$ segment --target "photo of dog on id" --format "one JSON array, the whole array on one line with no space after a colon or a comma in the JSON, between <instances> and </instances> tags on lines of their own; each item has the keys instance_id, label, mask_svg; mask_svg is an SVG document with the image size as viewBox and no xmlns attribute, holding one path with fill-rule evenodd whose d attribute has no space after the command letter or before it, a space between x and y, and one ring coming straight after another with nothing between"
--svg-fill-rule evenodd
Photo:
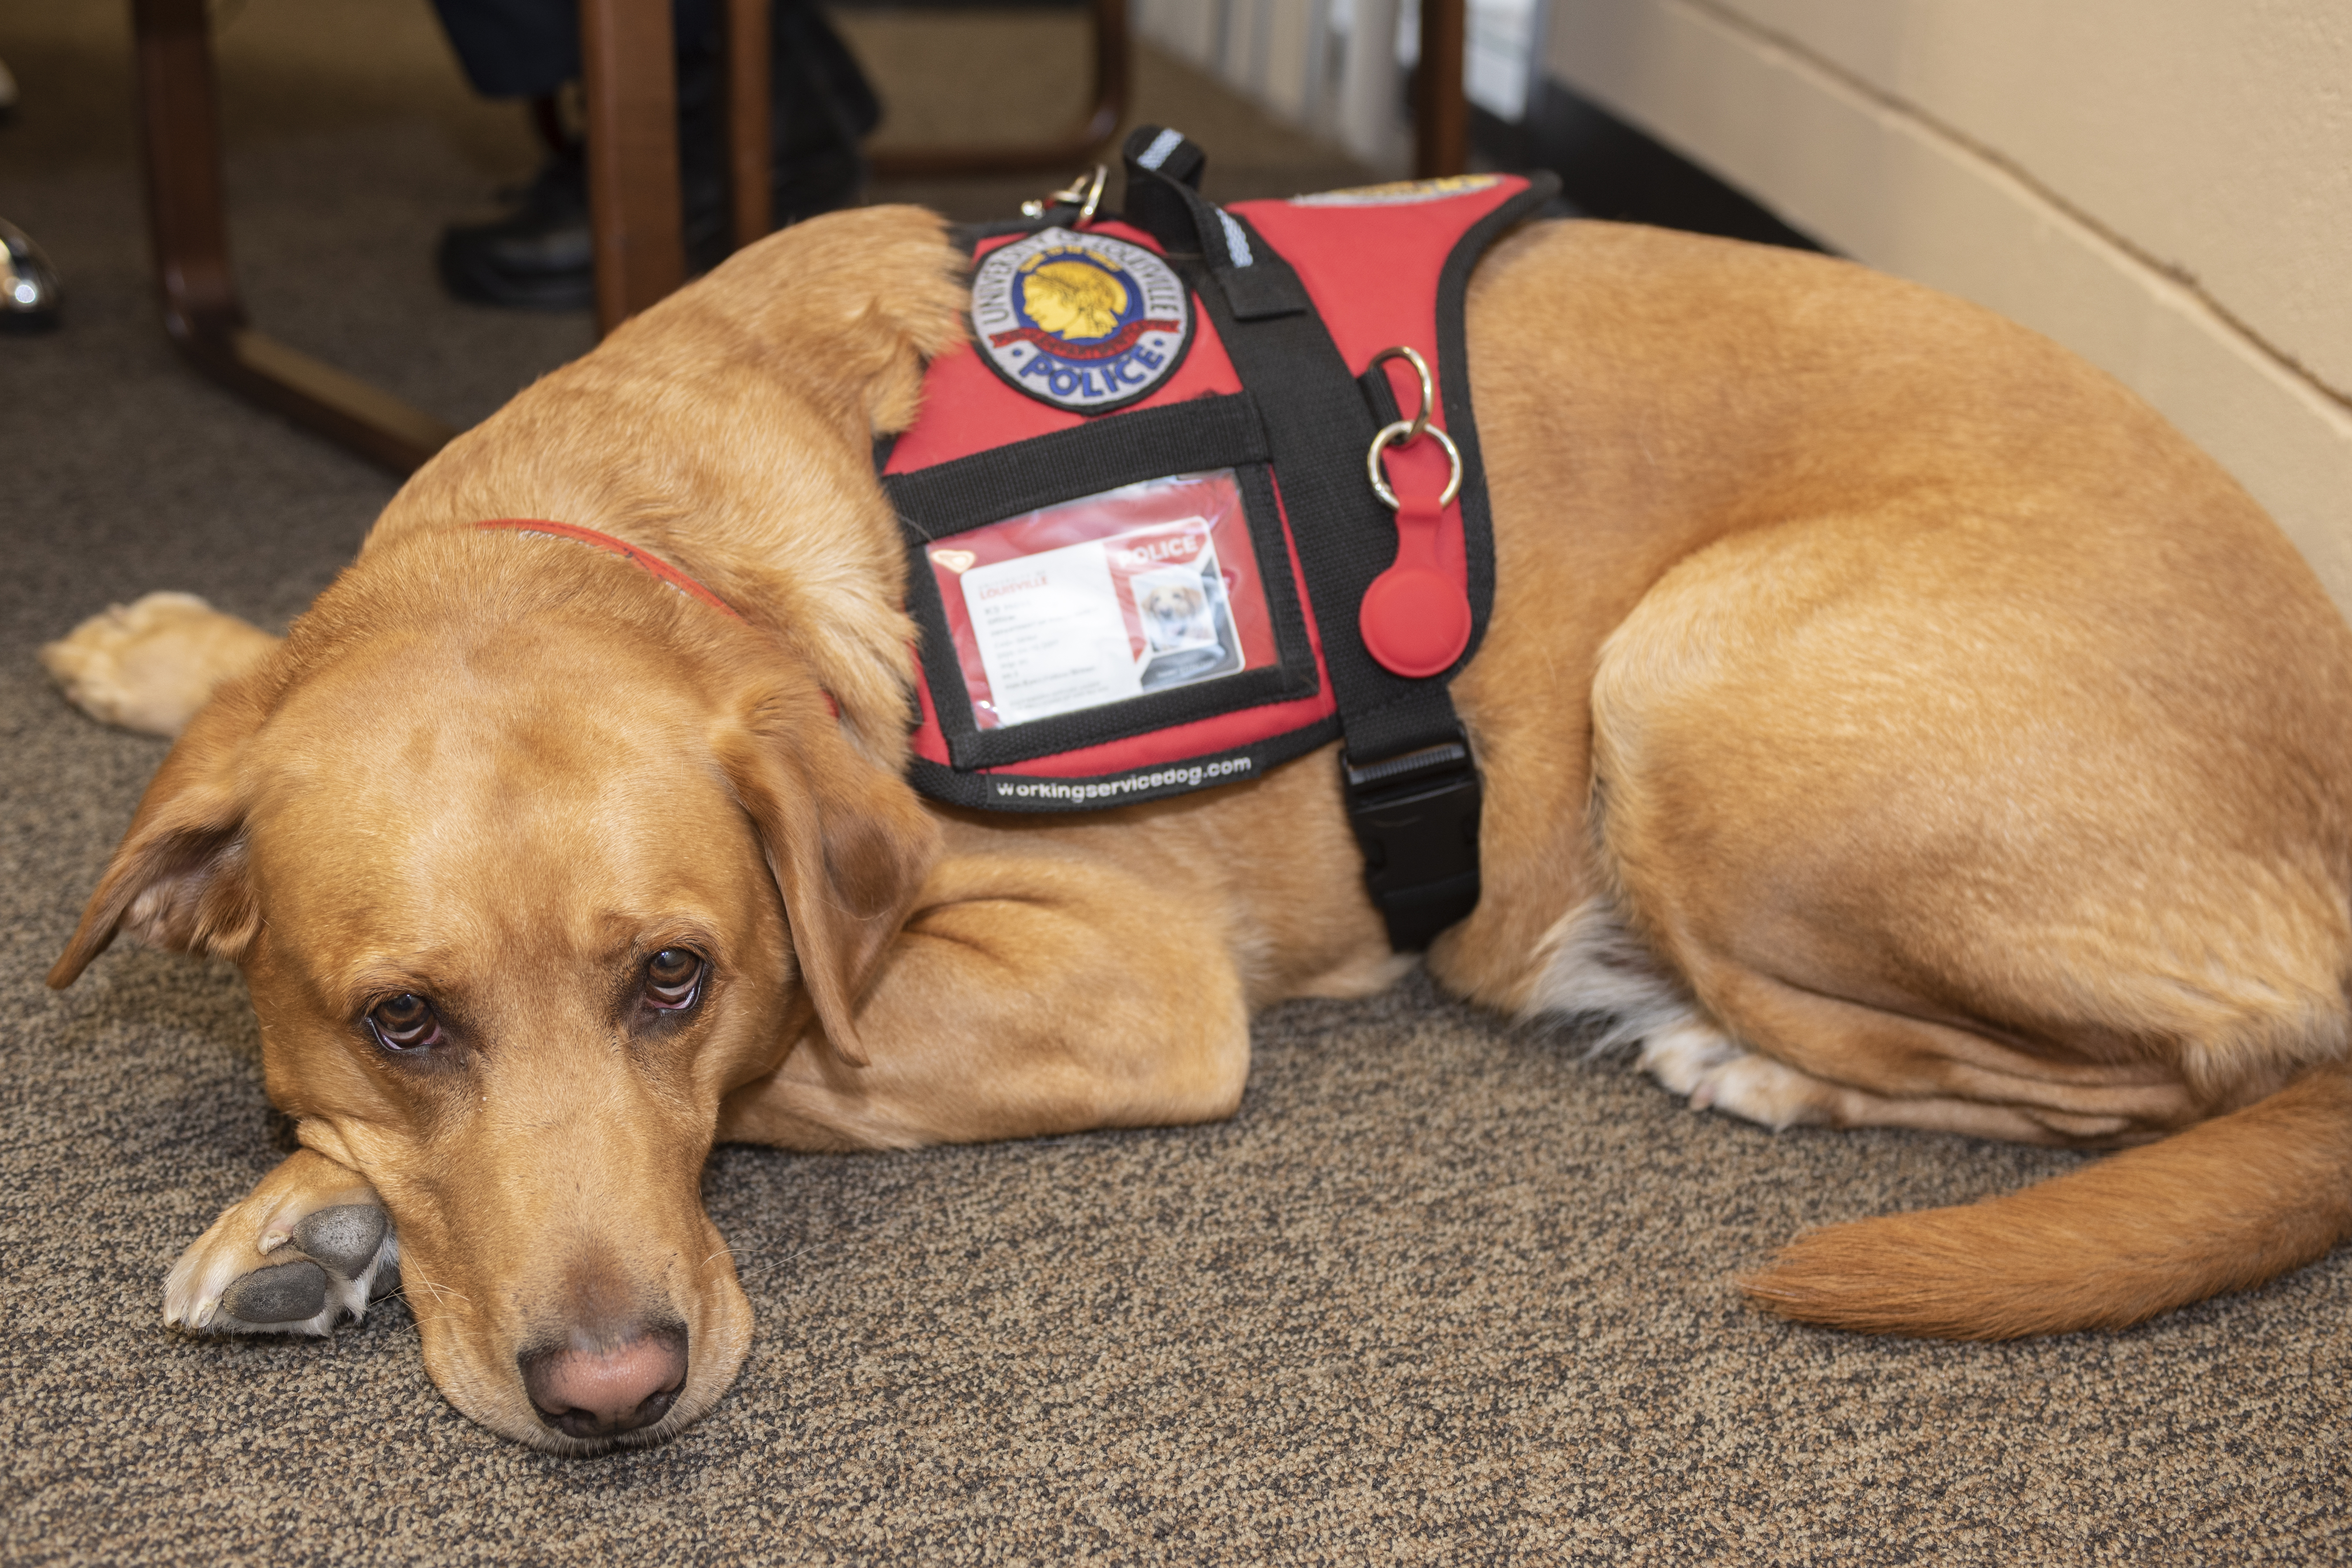
<instances>
[{"instance_id":1,"label":"photo of dog on id","mask_svg":"<svg viewBox=\"0 0 2352 1568\"><path fill-rule=\"evenodd\" d=\"M1208 617L1208 599L1195 576L1178 568L1155 574L1155 580L1137 579L1135 584L1139 605L1145 619L1146 639L1155 653L1181 652L1214 642L1214 633Z\"/></svg>"},{"instance_id":2,"label":"photo of dog on id","mask_svg":"<svg viewBox=\"0 0 2352 1568\"><path fill-rule=\"evenodd\" d=\"M188 1244L160 1286L165 1321L201 1334L319 1335L404 1283L433 1383L467 1417L518 1442L579 1456L670 1437L719 1407L754 1344L753 1313L699 1185L714 1144L865 1152L1217 1121L1244 1100L1254 1015L1286 999L1371 996L1421 963L1444 991L1510 1018L1595 1018L1672 1095L1766 1128L1898 1128L2112 1152L1989 1202L1885 1215L1797 1234L1738 1282L1748 1310L1856 1332L1981 1341L2127 1326L2319 1259L2352 1231L2352 635L2309 566L2237 482L2117 381L1990 311L1836 258L1628 226L1543 218L1548 183L1496 174L1215 205L1181 137L1147 126L1127 142L1124 204L957 230L908 205L835 212L749 247L456 438L397 492L351 565L279 638L167 593L90 620L42 655L71 699L97 719L177 735L47 980L67 988L122 939L229 961L249 986L268 1090L299 1145ZM1154 686L1143 666L1222 648L1214 677ZM1172 554L1132 568L1112 558L1142 528Z\"/></svg>"}]
</instances>

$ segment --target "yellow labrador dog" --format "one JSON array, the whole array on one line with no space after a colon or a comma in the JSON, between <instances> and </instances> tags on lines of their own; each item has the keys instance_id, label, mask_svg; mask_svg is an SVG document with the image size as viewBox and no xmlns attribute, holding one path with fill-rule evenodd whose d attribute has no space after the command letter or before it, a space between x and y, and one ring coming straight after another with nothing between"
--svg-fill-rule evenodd
<instances>
[{"instance_id":1,"label":"yellow labrador dog","mask_svg":"<svg viewBox=\"0 0 2352 1568\"><path fill-rule=\"evenodd\" d=\"M258 1012L268 1093L298 1122L301 1148L193 1244L167 1279L166 1319L196 1329L319 1330L400 1271L438 1385L497 1432L571 1452L672 1434L719 1399L742 1361L752 1318L697 1187L715 1140L814 1150L894 1147L1223 1118L1244 1093L1252 1010L1286 997L1364 994L1396 977L1328 753L1183 800L1061 817L987 817L924 805L901 779L913 668L899 531L871 467L872 438L909 424L927 357L964 351L959 260L929 215L882 207L808 222L737 257L452 444L394 498L354 564L278 643L178 599L98 619L48 657L87 707L181 734L50 979L65 986L121 932L239 963ZM1673 1092L1767 1124L1888 1125L2129 1151L2002 1200L1808 1235L1746 1285L1766 1308L1853 1329L1986 1338L2125 1323L2317 1258L2351 1229L2352 636L2298 556L2240 489L2133 396L2044 341L1976 309L1834 260L1622 226L1532 226L1489 255L1469 295L1468 346L1498 540L1493 628L1454 693L1485 768L1484 900L1426 960L1451 990L1514 1015L1609 1013ZM708 584L732 617L602 552L473 523L551 518L615 534Z\"/></svg>"}]
</instances>

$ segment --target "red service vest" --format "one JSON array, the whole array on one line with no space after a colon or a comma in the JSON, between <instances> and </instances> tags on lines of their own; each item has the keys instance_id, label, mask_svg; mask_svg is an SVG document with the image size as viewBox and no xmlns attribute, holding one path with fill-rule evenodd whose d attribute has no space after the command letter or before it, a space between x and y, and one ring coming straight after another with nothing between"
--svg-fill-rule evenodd
<instances>
[{"instance_id":1,"label":"red service vest","mask_svg":"<svg viewBox=\"0 0 2352 1568\"><path fill-rule=\"evenodd\" d=\"M965 232L973 258L971 352L943 353L927 370L920 418L880 456L909 546L908 606L923 633L910 783L933 799L992 811L1094 810L1240 781L1342 737L1351 805L1374 889L1400 946L1418 946L1475 903L1476 773L1444 685L1474 653L1492 602L1494 550L1464 357L1464 301L1471 271L1489 246L1552 195L1549 179L1481 174L1216 207L1197 195L1200 151L1176 133L1145 126L1127 142L1127 214L1099 218L1066 201L1024 222ZM1424 409L1419 376L1403 349L1418 353L1435 396ZM1375 470L1391 482L1399 510L1374 494Z\"/></svg>"}]
</instances>

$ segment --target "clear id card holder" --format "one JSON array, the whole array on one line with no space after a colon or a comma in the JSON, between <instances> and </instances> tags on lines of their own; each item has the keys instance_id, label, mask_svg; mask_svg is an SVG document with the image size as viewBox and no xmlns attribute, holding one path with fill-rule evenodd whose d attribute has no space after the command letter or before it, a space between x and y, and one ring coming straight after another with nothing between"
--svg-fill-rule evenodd
<instances>
[{"instance_id":1,"label":"clear id card holder","mask_svg":"<svg viewBox=\"0 0 2352 1568\"><path fill-rule=\"evenodd\" d=\"M1230 468L1147 480L1047 507L934 541L923 549L962 677L971 723L977 731L1007 730L1268 668L1277 662L1275 638L1237 475Z\"/></svg>"},{"instance_id":2,"label":"clear id card holder","mask_svg":"<svg viewBox=\"0 0 2352 1568\"><path fill-rule=\"evenodd\" d=\"M1008 767L1133 740L1139 762L1192 743L1176 732L1199 721L1315 696L1322 688L1291 551L1254 405L1244 396L1210 396L1011 446L885 480L907 530L911 562L908 606L920 626L928 717L955 773ZM1176 735L1165 748L1142 737Z\"/></svg>"}]
</instances>

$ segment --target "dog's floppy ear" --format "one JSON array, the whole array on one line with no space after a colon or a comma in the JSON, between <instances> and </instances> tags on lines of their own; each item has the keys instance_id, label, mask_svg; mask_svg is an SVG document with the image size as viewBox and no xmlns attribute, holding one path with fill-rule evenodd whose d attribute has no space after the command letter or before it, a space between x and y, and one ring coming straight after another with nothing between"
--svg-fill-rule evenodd
<instances>
[{"instance_id":1,"label":"dog's floppy ear","mask_svg":"<svg viewBox=\"0 0 2352 1568\"><path fill-rule=\"evenodd\" d=\"M803 984L832 1047L854 1066L867 1064L853 1022L856 1003L912 906L939 851L939 827L908 784L851 748L821 695L810 687L799 691L772 690L756 699L743 719L719 741L719 758L739 799L755 824L784 905Z\"/></svg>"},{"instance_id":2,"label":"dog's floppy ear","mask_svg":"<svg viewBox=\"0 0 2352 1568\"><path fill-rule=\"evenodd\" d=\"M153 946L240 960L259 928L259 910L246 873L243 832L246 805L235 773L236 756L260 720L259 704L234 691L200 710L149 785L129 831L118 847L71 941L46 979L50 988L67 987L123 930Z\"/></svg>"}]
</instances>

